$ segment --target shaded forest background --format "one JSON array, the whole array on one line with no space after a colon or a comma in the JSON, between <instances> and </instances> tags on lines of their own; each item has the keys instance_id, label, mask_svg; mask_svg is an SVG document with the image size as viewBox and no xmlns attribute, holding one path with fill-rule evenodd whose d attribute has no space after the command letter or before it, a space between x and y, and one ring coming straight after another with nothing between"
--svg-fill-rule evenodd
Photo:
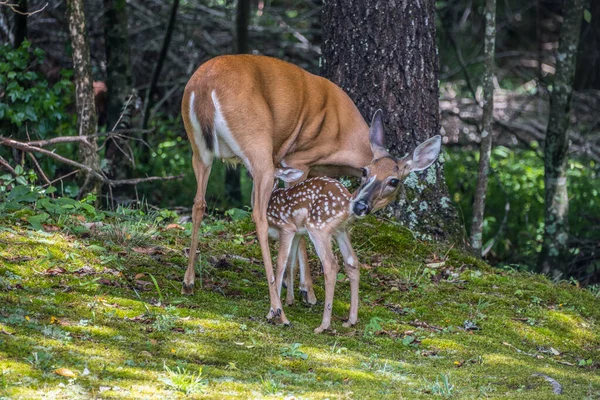
<instances>
[{"instance_id":1,"label":"shaded forest background","mask_svg":"<svg viewBox=\"0 0 600 400\"><path fill-rule=\"evenodd\" d=\"M197 189L190 162L191 151L182 124L179 109L183 90L191 74L202 62L221 54L244 52L280 57L319 75L322 40L320 0L275 1L234 1L90 0L84 2L101 132L121 129L123 136L101 142L101 168L114 179L151 176L184 176L180 179L145 183L105 193L105 206L122 205L135 208L140 203L187 212ZM502 267L533 269L541 247L544 227L544 171L543 150L548 118L548 101L556 66L558 40L565 10L562 0L517 1L505 0L497 3L494 139L483 235L488 261ZM20 3L23 9L39 12L27 18L0 6L0 38L5 44L0 50L0 130L17 139L38 140L78 134L74 104L73 70L65 1L30 1ZM453 0L436 2L436 25L438 34L441 121L445 147L445 171L450 193L465 227L470 226L474 192L477 179L479 129L482 111L483 39L485 27L484 0ZM600 283L600 166L600 3L594 0L584 13L578 52L571 119L568 176L570 211L569 263L566 276L587 284ZM234 172L215 164L208 187L209 210L214 213L250 205L251 182L245 171ZM22 181L45 185L38 175L42 169L62 196L78 197L81 185L64 165L43 157L35 161L7 148L0 148L0 155L22 166L18 172ZM56 151L68 157L76 153L77 145L70 143L57 146ZM173 29L168 46L163 46L171 20ZM148 102L147 91L155 80L156 86Z\"/></svg>"}]
</instances>

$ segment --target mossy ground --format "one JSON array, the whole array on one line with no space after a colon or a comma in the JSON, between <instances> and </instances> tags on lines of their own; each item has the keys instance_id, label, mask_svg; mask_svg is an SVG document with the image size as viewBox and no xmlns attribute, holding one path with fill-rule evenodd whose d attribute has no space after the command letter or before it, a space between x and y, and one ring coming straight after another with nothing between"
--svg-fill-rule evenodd
<instances>
[{"instance_id":1,"label":"mossy ground","mask_svg":"<svg viewBox=\"0 0 600 400\"><path fill-rule=\"evenodd\" d=\"M269 306L267 286L258 246L249 220L207 226L200 244L203 288L190 297L179 295L190 231L160 227L144 238L144 225L89 231L75 235L65 232L35 232L7 222L0 232L0 396L17 399L52 398L184 398L186 394L164 383L168 369L184 368L194 374L202 367L202 383L192 388L191 398L426 398L434 395L457 398L553 398L552 386L536 373L548 375L563 385L563 398L600 399L600 355L599 300L590 292L564 282L556 284L541 276L492 268L456 249L415 240L409 232L373 217L356 223L351 236L364 267L361 272L359 322L355 328L342 328L342 320L348 313L349 287L340 273L334 308L334 332L315 336L312 330L320 324L322 304L309 308L300 304L285 309L293 327L272 326L265 319ZM323 281L315 255L310 253L317 297L323 300ZM130 235L142 235L144 245L129 248ZM69 369L76 377L63 377L54 371L59 368ZM464 330L465 320L475 325L478 330Z\"/></svg>"}]
</instances>

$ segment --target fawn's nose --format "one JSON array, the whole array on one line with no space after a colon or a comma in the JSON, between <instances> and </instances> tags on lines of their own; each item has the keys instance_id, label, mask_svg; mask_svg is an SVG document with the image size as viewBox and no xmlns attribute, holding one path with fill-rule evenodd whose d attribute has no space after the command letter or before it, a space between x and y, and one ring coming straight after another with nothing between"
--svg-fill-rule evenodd
<instances>
[{"instance_id":1,"label":"fawn's nose","mask_svg":"<svg viewBox=\"0 0 600 400\"><path fill-rule=\"evenodd\" d=\"M368 205L366 201L360 200L354 204L353 211L355 215L359 216L363 216L367 214L370 210Z\"/></svg>"}]
</instances>

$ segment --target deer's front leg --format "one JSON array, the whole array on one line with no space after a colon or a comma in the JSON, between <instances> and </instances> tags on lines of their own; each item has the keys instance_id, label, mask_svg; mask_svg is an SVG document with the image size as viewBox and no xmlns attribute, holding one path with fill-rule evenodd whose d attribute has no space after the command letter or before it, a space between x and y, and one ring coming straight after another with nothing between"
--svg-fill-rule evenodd
<instances>
[{"instance_id":1,"label":"deer's front leg","mask_svg":"<svg viewBox=\"0 0 600 400\"><path fill-rule=\"evenodd\" d=\"M327 234L319 232L309 232L309 235L315 247L323 266L325 282L325 302L322 322L320 326L313 331L316 333L320 333L331 328L331 318L336 280L337 272L337 263L332 248L331 237Z\"/></svg>"},{"instance_id":2,"label":"deer's front leg","mask_svg":"<svg viewBox=\"0 0 600 400\"><path fill-rule=\"evenodd\" d=\"M277 323L289 324L289 322L284 314L277 288L276 280L273 270L268 241L268 224L266 214L268 204L273 188L274 172L272 167L266 171L255 171L255 178L253 190L253 217L256 227L256 231L262 254L266 275L268 282L270 302L270 309L266 319L272 320Z\"/></svg>"},{"instance_id":3,"label":"deer's front leg","mask_svg":"<svg viewBox=\"0 0 600 400\"><path fill-rule=\"evenodd\" d=\"M355 325L358 320L357 316L358 306L358 296L360 273L360 264L352 247L347 231L343 231L336 236L336 239L344 260L345 270L350 282L351 296L349 318L343 325L345 327L349 327Z\"/></svg>"}]
</instances>

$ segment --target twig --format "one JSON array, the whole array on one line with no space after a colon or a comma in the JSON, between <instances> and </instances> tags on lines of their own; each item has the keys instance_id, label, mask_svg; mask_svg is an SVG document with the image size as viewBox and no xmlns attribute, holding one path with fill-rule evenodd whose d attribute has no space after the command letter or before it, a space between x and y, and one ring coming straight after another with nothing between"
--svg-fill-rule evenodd
<instances>
[{"instance_id":1,"label":"twig","mask_svg":"<svg viewBox=\"0 0 600 400\"><path fill-rule=\"evenodd\" d=\"M0 1L0 6L7 6L14 12L18 14L28 16L28 17L38 13L42 11L47 7L49 3L47 3L39 9L35 11L31 12L23 12L18 10L17 7L19 6L18 4L10 3L7 1Z\"/></svg>"},{"instance_id":2,"label":"twig","mask_svg":"<svg viewBox=\"0 0 600 400\"><path fill-rule=\"evenodd\" d=\"M143 133L151 133L156 129L152 128L153 129L129 129L115 130L110 132L102 133L98 133L93 135L75 136L62 136L50 139L27 142L30 146L43 147L55 144L64 143L79 142L83 142L93 138L102 137L106 137L108 138L113 136L124 137L123 134L140 132ZM131 139L138 140L140 139L132 138Z\"/></svg>"},{"instance_id":3,"label":"twig","mask_svg":"<svg viewBox=\"0 0 600 400\"><path fill-rule=\"evenodd\" d=\"M42 186L43 187L51 186L53 184L66 178L79 172L81 170L74 170L60 177L55 179L48 183Z\"/></svg>"},{"instance_id":4,"label":"twig","mask_svg":"<svg viewBox=\"0 0 600 400\"><path fill-rule=\"evenodd\" d=\"M534 376L538 376L543 378L551 384L553 391L554 394L562 394L563 388L561 384L554 379L544 374L539 373L535 373L531 375Z\"/></svg>"},{"instance_id":5,"label":"twig","mask_svg":"<svg viewBox=\"0 0 600 400\"><path fill-rule=\"evenodd\" d=\"M0 157L0 164L14 176L16 177L18 175L16 172L8 162L8 161L1 156Z\"/></svg>"},{"instance_id":6,"label":"twig","mask_svg":"<svg viewBox=\"0 0 600 400\"><path fill-rule=\"evenodd\" d=\"M50 184L50 182L48 178L45 174L34 155L32 153L28 153L36 168L40 174L42 178L46 183L46 184Z\"/></svg>"},{"instance_id":7,"label":"twig","mask_svg":"<svg viewBox=\"0 0 600 400\"><path fill-rule=\"evenodd\" d=\"M28 153L37 152L48 156L64 163L86 171L107 185L111 188L116 186L129 185L135 185L140 183L161 180L170 180L182 178L184 174L176 176L156 177L152 177L118 180L110 180L102 173L95 170L90 167L59 155L51 151L41 148L33 146L27 143L20 142L0 136L0 144L15 148Z\"/></svg>"}]
</instances>

